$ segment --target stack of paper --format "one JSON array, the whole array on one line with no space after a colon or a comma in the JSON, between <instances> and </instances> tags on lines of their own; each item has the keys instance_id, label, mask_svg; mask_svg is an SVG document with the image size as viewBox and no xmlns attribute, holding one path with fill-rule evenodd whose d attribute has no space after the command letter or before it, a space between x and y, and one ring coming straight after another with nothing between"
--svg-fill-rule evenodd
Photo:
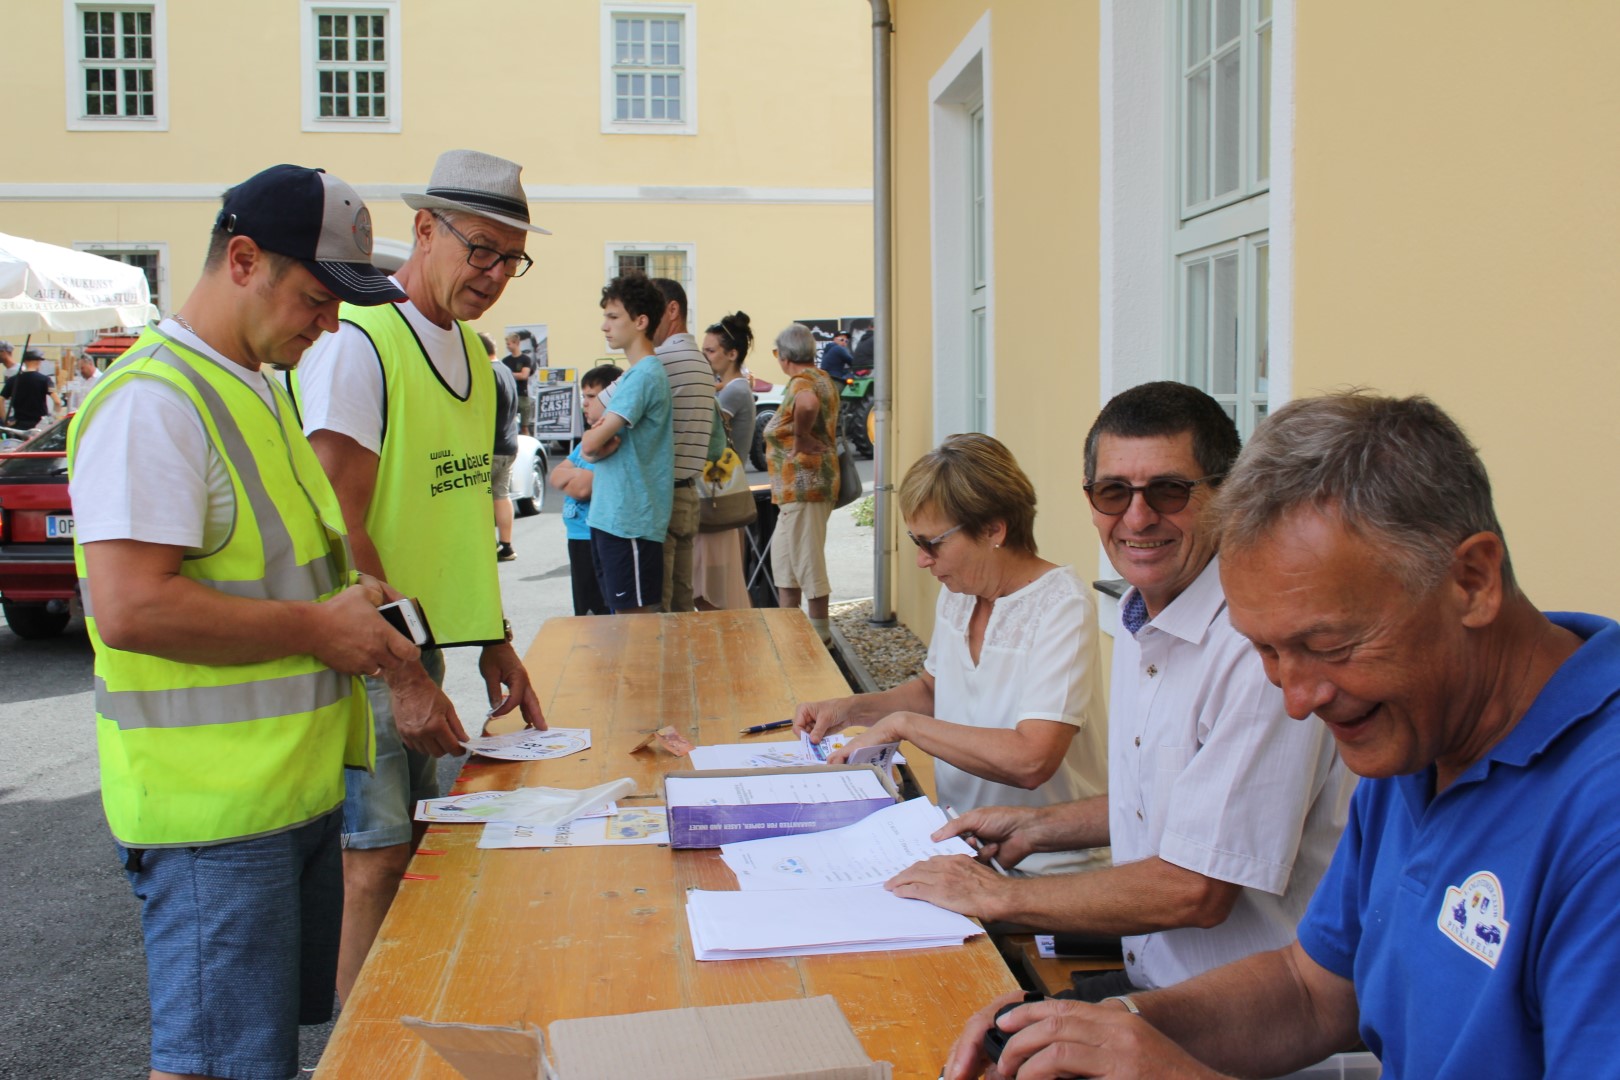
<instances>
[{"instance_id":1,"label":"stack of paper","mask_svg":"<svg viewBox=\"0 0 1620 1080\"><path fill-rule=\"evenodd\" d=\"M827 832L782 836L722 845L722 858L738 877L741 892L689 892L688 917L697 960L712 960L925 948L955 945L983 931L973 920L921 901L898 898L881 884L918 860L945 854L972 854L972 849L958 837L935 843L929 836L948 820L944 812L923 798L881 809L855 824Z\"/></svg>"},{"instance_id":2,"label":"stack of paper","mask_svg":"<svg viewBox=\"0 0 1620 1080\"><path fill-rule=\"evenodd\" d=\"M799 741L762 741L695 746L689 755L692 768L702 770L803 766L825 764L827 753L843 748L854 737L844 733L829 734L819 745L810 743L807 735L802 734ZM903 764L905 759L896 752L885 764Z\"/></svg>"},{"instance_id":3,"label":"stack of paper","mask_svg":"<svg viewBox=\"0 0 1620 1080\"><path fill-rule=\"evenodd\" d=\"M824 891L718 892L695 890L688 893L687 914L697 960L703 961L930 948L958 945L983 931L972 920L921 901L898 898L880 885L840 889L831 895Z\"/></svg>"},{"instance_id":4,"label":"stack of paper","mask_svg":"<svg viewBox=\"0 0 1620 1080\"><path fill-rule=\"evenodd\" d=\"M942 810L921 797L887 807L854 824L829 831L758 839L721 845L722 859L737 877L741 890L820 889L882 883L913 864L936 855L962 854L972 856L974 850L958 836L937 843L929 837L949 820Z\"/></svg>"}]
</instances>

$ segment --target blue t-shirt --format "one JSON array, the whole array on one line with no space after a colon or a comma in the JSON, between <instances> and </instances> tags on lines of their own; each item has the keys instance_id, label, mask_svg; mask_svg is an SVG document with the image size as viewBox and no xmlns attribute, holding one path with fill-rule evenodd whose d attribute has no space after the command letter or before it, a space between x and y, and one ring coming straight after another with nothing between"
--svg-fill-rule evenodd
<instances>
[{"instance_id":1,"label":"blue t-shirt","mask_svg":"<svg viewBox=\"0 0 1620 1080\"><path fill-rule=\"evenodd\" d=\"M1299 943L1318 964L1355 983L1362 1038L1382 1062L1385 1080L1563 1077L1585 1080L1620 1077L1620 1055L1614 1047L1620 1013L1611 983L1620 965L1620 818L1611 801L1620 772L1620 624L1585 614L1553 614L1551 620L1584 638L1586 643L1557 670L1519 722L1489 754L1431 800L1435 771L1359 783L1336 855L1299 928Z\"/></svg>"},{"instance_id":2,"label":"blue t-shirt","mask_svg":"<svg viewBox=\"0 0 1620 1080\"><path fill-rule=\"evenodd\" d=\"M565 494L562 515L564 521L566 538L570 540L590 540L590 531L588 516L591 499L579 500ZM582 448L576 445L566 459L570 464L587 471L594 471L596 465L584 459Z\"/></svg>"},{"instance_id":3,"label":"blue t-shirt","mask_svg":"<svg viewBox=\"0 0 1620 1080\"><path fill-rule=\"evenodd\" d=\"M588 517L589 526L622 538L639 538L662 542L666 536L673 502L674 456L671 391L664 367L653 355L634 365L617 380L608 411L623 417L627 424L620 429L620 445L614 453L597 461Z\"/></svg>"}]
</instances>

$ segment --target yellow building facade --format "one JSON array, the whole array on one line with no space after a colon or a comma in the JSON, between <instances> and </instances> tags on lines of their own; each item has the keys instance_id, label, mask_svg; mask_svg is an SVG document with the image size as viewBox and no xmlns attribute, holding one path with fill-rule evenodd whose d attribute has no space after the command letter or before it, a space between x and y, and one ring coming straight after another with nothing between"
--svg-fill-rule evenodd
<instances>
[{"instance_id":1,"label":"yellow building facade","mask_svg":"<svg viewBox=\"0 0 1620 1080\"><path fill-rule=\"evenodd\" d=\"M612 3L607 0L382 0L346 4L307 0L151 0L145 3L34 0L0 6L0 26L16 95L4 127L7 167L0 171L0 230L149 265L163 311L177 307L198 275L221 192L265 166L284 161L322 167L355 185L372 209L379 251L401 252L412 218L398 193L425 185L438 153L457 146L484 150L521 162L534 220L554 232L528 241L535 266L481 322L497 336L506 325L547 324L551 364L579 366L604 355L598 304L601 285L623 267L686 280L697 330L735 309L749 312L761 344L752 366L765 378L783 379L768 353L769 339L790 320L871 314L871 81L865 6L842 0Z\"/></svg>"},{"instance_id":2,"label":"yellow building facade","mask_svg":"<svg viewBox=\"0 0 1620 1080\"><path fill-rule=\"evenodd\" d=\"M1620 531L1620 510L1609 499L1580 499L1609 466L1617 440L1608 413L1620 392L1620 221L1611 192L1620 168L1620 143L1609 136L1620 102L1610 54L1620 42L1620 7L1563 0L1527 9L1506 3L1305 3L1292 0L893 0L895 480L912 460L952 431L984 429L1006 442L1036 482L1041 553L1095 578L1109 577L1081 490L1083 438L1103 401L1135 383L1167 377L1202 385L1230 408L1244 432L1288 399L1353 385L1431 397L1458 418L1484 453L1521 584L1540 606L1620 615L1620 585L1607 538ZM900 534L894 561L894 603L902 621L928 637L936 587Z\"/></svg>"}]
</instances>

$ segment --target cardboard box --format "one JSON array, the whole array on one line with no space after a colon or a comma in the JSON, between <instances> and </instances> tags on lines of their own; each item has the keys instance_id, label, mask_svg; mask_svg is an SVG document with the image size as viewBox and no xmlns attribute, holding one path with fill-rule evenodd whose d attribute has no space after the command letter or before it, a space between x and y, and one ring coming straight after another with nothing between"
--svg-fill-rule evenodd
<instances>
[{"instance_id":1,"label":"cardboard box","mask_svg":"<svg viewBox=\"0 0 1620 1080\"><path fill-rule=\"evenodd\" d=\"M901 799L887 772L869 764L670 772L665 775L665 799L672 848L715 848L723 844L766 837L830 830L850 825ZM821 776L846 772L869 773L876 777L886 794L883 798L859 799L814 803L768 803L701 805L680 804L670 797L668 780L681 778L780 777L807 774Z\"/></svg>"},{"instance_id":2,"label":"cardboard box","mask_svg":"<svg viewBox=\"0 0 1620 1080\"><path fill-rule=\"evenodd\" d=\"M686 1009L553 1021L548 1058L544 1033L531 1024L522 1029L459 1024L437 1024L406 1016L401 1023L416 1033L467 1080L875 1080L892 1080L892 1065L869 1059L832 996Z\"/></svg>"}]
</instances>

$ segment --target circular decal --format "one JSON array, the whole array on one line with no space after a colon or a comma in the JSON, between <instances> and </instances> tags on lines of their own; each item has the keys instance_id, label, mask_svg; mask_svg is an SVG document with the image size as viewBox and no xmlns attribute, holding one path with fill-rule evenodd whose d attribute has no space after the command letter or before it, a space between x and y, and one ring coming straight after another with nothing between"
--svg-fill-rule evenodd
<instances>
[{"instance_id":1,"label":"circular decal","mask_svg":"<svg viewBox=\"0 0 1620 1080\"><path fill-rule=\"evenodd\" d=\"M353 227L353 232L356 244L361 252L368 257L372 254L373 240L372 224L368 208L362 205L356 215Z\"/></svg>"}]
</instances>

